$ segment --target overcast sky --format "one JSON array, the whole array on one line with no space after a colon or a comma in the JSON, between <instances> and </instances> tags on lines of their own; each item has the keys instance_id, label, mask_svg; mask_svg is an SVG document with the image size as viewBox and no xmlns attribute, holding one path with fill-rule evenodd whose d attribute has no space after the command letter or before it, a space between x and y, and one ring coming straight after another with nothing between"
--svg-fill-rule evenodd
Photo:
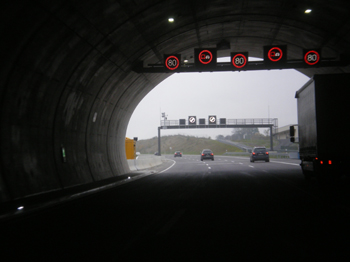
<instances>
[{"instance_id":1,"label":"overcast sky","mask_svg":"<svg viewBox=\"0 0 350 262\"><path fill-rule=\"evenodd\" d=\"M308 77L293 69L286 70L267 70L257 71L235 72L191 73L175 73L156 86L139 104L135 110L129 122L126 136L131 138L148 139L158 135L157 129L160 125L161 113L165 112L169 120L188 119L188 116L193 116L207 119L209 115L215 115L219 118L234 119L259 118L278 118L279 127L297 123L297 113L295 92L308 81ZM232 129L228 128L218 129L195 129L161 130L161 136L179 134L188 135L215 139L217 135L232 135ZM227 61L223 59L218 61Z\"/></svg>"}]
</instances>

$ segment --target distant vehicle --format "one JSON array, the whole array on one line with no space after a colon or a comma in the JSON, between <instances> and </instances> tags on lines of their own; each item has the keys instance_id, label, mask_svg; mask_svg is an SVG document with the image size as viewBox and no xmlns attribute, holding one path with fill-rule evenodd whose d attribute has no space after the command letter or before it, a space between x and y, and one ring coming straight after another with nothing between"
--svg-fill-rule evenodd
<instances>
[{"instance_id":1,"label":"distant vehicle","mask_svg":"<svg viewBox=\"0 0 350 262\"><path fill-rule=\"evenodd\" d=\"M266 162L269 162L269 154L266 148L264 147L254 147L252 150L250 157L250 162L252 162L262 160Z\"/></svg>"},{"instance_id":2,"label":"distant vehicle","mask_svg":"<svg viewBox=\"0 0 350 262\"><path fill-rule=\"evenodd\" d=\"M204 149L201 153L201 161L203 161L203 159L212 159L210 160L214 161L214 156L213 152L209 149Z\"/></svg>"},{"instance_id":3,"label":"distant vehicle","mask_svg":"<svg viewBox=\"0 0 350 262\"><path fill-rule=\"evenodd\" d=\"M174 154L174 157L182 157L182 153L180 151L176 151Z\"/></svg>"},{"instance_id":4,"label":"distant vehicle","mask_svg":"<svg viewBox=\"0 0 350 262\"><path fill-rule=\"evenodd\" d=\"M344 174L348 174L349 152L349 140L347 136L347 129L349 96L345 95L350 79L350 74L316 74L303 86L296 92L298 117L298 127L300 163L303 174L306 180L315 177L320 180L327 179L336 179ZM290 131L291 142L295 142L294 132L295 128L292 125Z\"/></svg>"}]
</instances>

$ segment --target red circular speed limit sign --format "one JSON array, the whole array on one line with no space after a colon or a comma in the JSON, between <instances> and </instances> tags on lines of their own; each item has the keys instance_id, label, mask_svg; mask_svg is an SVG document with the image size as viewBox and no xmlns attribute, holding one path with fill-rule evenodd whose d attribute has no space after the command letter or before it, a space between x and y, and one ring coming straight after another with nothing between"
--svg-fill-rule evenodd
<instances>
[{"instance_id":1,"label":"red circular speed limit sign","mask_svg":"<svg viewBox=\"0 0 350 262\"><path fill-rule=\"evenodd\" d=\"M166 67L170 70L174 70L178 68L180 64L179 59L175 56L168 56L165 61L165 63Z\"/></svg>"},{"instance_id":2,"label":"red circular speed limit sign","mask_svg":"<svg viewBox=\"0 0 350 262\"><path fill-rule=\"evenodd\" d=\"M203 64L208 64L212 61L213 57L213 54L208 50L204 50L199 53L199 58L198 56L199 61Z\"/></svg>"},{"instance_id":3,"label":"red circular speed limit sign","mask_svg":"<svg viewBox=\"0 0 350 262\"><path fill-rule=\"evenodd\" d=\"M309 65L314 65L318 63L320 59L320 56L318 52L314 50L309 50L311 51L306 52L304 56L304 61Z\"/></svg>"},{"instance_id":4,"label":"red circular speed limit sign","mask_svg":"<svg viewBox=\"0 0 350 262\"><path fill-rule=\"evenodd\" d=\"M275 62L276 62L282 59L283 55L283 54L282 50L278 47L275 47L271 48L268 52L268 57L270 61Z\"/></svg>"},{"instance_id":5,"label":"red circular speed limit sign","mask_svg":"<svg viewBox=\"0 0 350 262\"><path fill-rule=\"evenodd\" d=\"M233 66L235 66L237 68L241 68L245 66L247 62L247 57L243 54L236 54L236 55L232 57L232 62Z\"/></svg>"}]
</instances>

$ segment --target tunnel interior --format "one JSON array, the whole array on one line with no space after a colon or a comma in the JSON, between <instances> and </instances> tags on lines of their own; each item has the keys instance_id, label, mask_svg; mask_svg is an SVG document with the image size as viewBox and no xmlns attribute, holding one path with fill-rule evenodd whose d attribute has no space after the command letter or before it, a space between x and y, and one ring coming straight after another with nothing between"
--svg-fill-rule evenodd
<instances>
[{"instance_id":1,"label":"tunnel interior","mask_svg":"<svg viewBox=\"0 0 350 262\"><path fill-rule=\"evenodd\" d=\"M322 50L322 57L336 58L342 55L349 55L350 33L349 6L341 1L280 1L276 0L262 1L226 1L222 0L206 1L145 1L109 0L63 1L21 0L4 4L1 10L1 31L3 35L0 51L2 64L0 74L1 124L0 201L5 202L30 196L88 184L92 184L128 173L129 169L126 159L124 143L128 121L139 102L156 86L171 74L158 74L137 73L132 69L139 63L144 65L162 63L163 54L180 53L182 58L193 62L193 49L200 47L217 47L219 42L230 43L230 47L218 48L218 57L226 57L233 51L248 51L251 57L263 57L263 45L283 44L288 46L288 59L299 59L304 48L316 48ZM348 67L340 67L299 69L303 74L350 72ZM308 7L314 10L309 14L303 13ZM174 23L167 22L170 16L174 18Z\"/></svg>"}]
</instances>

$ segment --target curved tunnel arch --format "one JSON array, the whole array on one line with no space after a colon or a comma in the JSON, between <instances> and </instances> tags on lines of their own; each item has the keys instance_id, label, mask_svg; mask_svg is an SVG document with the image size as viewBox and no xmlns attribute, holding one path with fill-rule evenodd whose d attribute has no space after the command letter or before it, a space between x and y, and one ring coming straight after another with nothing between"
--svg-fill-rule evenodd
<instances>
[{"instance_id":1,"label":"curved tunnel arch","mask_svg":"<svg viewBox=\"0 0 350 262\"><path fill-rule=\"evenodd\" d=\"M231 10L227 1L201 1L201 6L196 10L196 1L137 1L81 1L58 1L50 5L44 1L21 1L7 4L2 10L1 30L5 36L0 49L2 68L0 72L1 126L0 198L2 202L42 193L105 180L129 172L124 149L125 135L128 122L134 110L143 97L170 74L138 74L132 71L133 65L142 60L145 65L160 62L164 53L181 52L182 56L193 57L193 48L200 46L215 46L220 40L225 39L231 42L232 49L249 51L251 56L262 57L262 45L274 43L288 43L291 47L288 55L294 60L302 48L312 46L323 47L323 56L337 56L342 53L349 54L349 21L346 15L349 10L324 1L312 19L300 14L291 19L301 7L289 7L287 1L265 1L267 6L261 7L258 1L236 1L239 8ZM304 69L299 71L309 76L317 72L350 72L348 68L334 68ZM170 25L166 19L168 13L177 13L176 22ZM276 6L284 10L279 16L268 10L270 6ZM229 54L230 50L218 50L218 57ZM67 163L62 160L62 147L66 152ZM342 13L334 19L335 11ZM340 30L332 33L332 26ZM297 1L298 5L302 6L305 1Z\"/></svg>"}]
</instances>

